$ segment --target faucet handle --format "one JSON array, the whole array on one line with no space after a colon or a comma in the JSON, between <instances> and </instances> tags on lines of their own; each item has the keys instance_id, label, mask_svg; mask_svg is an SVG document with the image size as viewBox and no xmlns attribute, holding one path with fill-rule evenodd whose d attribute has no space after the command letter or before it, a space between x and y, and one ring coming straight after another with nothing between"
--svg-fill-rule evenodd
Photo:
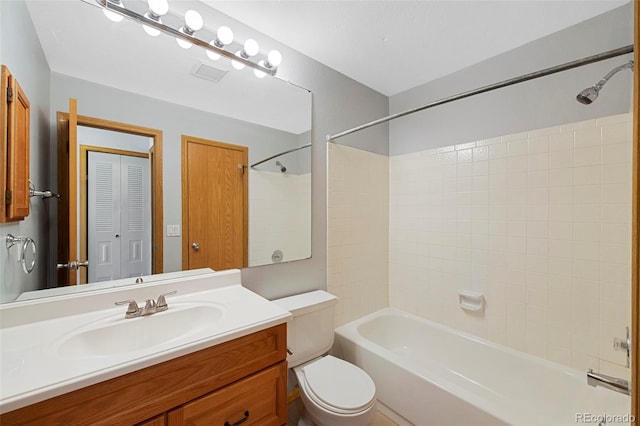
<instances>
[{"instance_id":1,"label":"faucet handle","mask_svg":"<svg viewBox=\"0 0 640 426\"><path fill-rule=\"evenodd\" d=\"M157 302L157 308L163 308L161 309L168 308L168 307L165 296L173 295L177 293L177 290L174 290L174 291L163 293L158 297Z\"/></svg>"},{"instance_id":2,"label":"faucet handle","mask_svg":"<svg viewBox=\"0 0 640 426\"><path fill-rule=\"evenodd\" d=\"M116 302L115 301L115 305L123 305L128 304L128 307L126 313L127 315L136 314L140 309L136 301L129 299L131 300L127 300Z\"/></svg>"}]
</instances>

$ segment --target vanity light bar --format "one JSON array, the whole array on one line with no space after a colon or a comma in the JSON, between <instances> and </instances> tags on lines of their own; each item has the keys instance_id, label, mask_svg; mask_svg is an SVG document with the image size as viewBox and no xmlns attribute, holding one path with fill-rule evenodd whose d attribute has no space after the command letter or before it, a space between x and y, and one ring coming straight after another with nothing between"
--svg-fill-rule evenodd
<instances>
[{"instance_id":1,"label":"vanity light bar","mask_svg":"<svg viewBox=\"0 0 640 426\"><path fill-rule=\"evenodd\" d=\"M102 8L130 19L134 21L156 29L166 34L179 39L184 40L220 55L225 57L233 61L241 63L249 67L271 76L275 76L277 71L277 67L269 67L263 66L250 60L197 38L186 34L173 28L130 10L114 2L107 0L95 0Z\"/></svg>"}]
</instances>

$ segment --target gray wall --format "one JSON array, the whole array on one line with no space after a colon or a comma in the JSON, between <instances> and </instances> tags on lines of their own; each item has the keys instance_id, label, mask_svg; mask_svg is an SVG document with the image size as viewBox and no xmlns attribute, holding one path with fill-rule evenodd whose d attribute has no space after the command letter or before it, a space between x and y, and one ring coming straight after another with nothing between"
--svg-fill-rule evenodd
<instances>
[{"instance_id":1,"label":"gray wall","mask_svg":"<svg viewBox=\"0 0 640 426\"><path fill-rule=\"evenodd\" d=\"M390 154L395 155L472 141L630 111L632 88L632 73L626 70L614 76L601 92L599 98L591 105L585 106L575 101L575 96L583 89L594 84L614 67L632 59L632 54L582 67L437 107L395 120L390 125ZM446 97L541 69L628 45L633 44L633 25L632 2L619 8L460 71L389 98L391 113L396 113Z\"/></svg>"},{"instance_id":2,"label":"gray wall","mask_svg":"<svg viewBox=\"0 0 640 426\"><path fill-rule=\"evenodd\" d=\"M49 149L49 95L50 91L49 68L24 3L15 1L0 1L0 61L9 68L20 84L29 99L31 108L30 125L30 177L38 190L47 189L49 166L47 156ZM55 199L43 200L37 197L31 199L30 214L24 221L13 224L0 224L0 302L14 300L21 292L46 287L47 265L54 261L48 258L48 212L53 211L57 208ZM29 236L35 240L38 248L38 255L35 267L31 274L26 275L16 260L18 252L17 245L7 251L4 244L4 238L9 233L14 235Z\"/></svg>"}]
</instances>

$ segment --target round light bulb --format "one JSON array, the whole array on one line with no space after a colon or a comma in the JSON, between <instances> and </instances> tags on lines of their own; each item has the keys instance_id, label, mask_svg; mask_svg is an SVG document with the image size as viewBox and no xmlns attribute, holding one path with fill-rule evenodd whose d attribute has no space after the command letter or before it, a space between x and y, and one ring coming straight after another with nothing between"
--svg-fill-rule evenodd
<instances>
[{"instance_id":1,"label":"round light bulb","mask_svg":"<svg viewBox=\"0 0 640 426\"><path fill-rule=\"evenodd\" d=\"M105 9L103 9L103 12L106 17L110 20L114 22L121 22L124 18L123 16L112 11Z\"/></svg>"},{"instance_id":2,"label":"round light bulb","mask_svg":"<svg viewBox=\"0 0 640 426\"><path fill-rule=\"evenodd\" d=\"M231 62L232 66L237 70L242 70L245 66L243 63L236 61L232 59ZM239 57L240 57L241 53L241 51L238 51L234 54Z\"/></svg>"},{"instance_id":3,"label":"round light bulb","mask_svg":"<svg viewBox=\"0 0 640 426\"><path fill-rule=\"evenodd\" d=\"M167 0L148 0L148 5L151 12L157 16L162 16L166 14L168 12L169 8Z\"/></svg>"},{"instance_id":4,"label":"round light bulb","mask_svg":"<svg viewBox=\"0 0 640 426\"><path fill-rule=\"evenodd\" d=\"M192 45L192 43L188 41L181 39L176 38L176 41L179 46L184 49L189 49Z\"/></svg>"},{"instance_id":5,"label":"round light bulb","mask_svg":"<svg viewBox=\"0 0 640 426\"><path fill-rule=\"evenodd\" d=\"M217 37L218 41L224 45L227 45L232 43L233 42L233 38L234 36L232 31L229 27L223 26L221 26L217 31Z\"/></svg>"},{"instance_id":6,"label":"round light bulb","mask_svg":"<svg viewBox=\"0 0 640 426\"><path fill-rule=\"evenodd\" d=\"M282 56L280 52L277 50L272 50L268 53L268 57L267 60L270 65L274 67L276 67L281 64L282 60Z\"/></svg>"},{"instance_id":7,"label":"round light bulb","mask_svg":"<svg viewBox=\"0 0 640 426\"><path fill-rule=\"evenodd\" d=\"M255 56L258 52L259 54L259 46L257 42L253 39L249 39L245 41L244 46L244 52L248 57Z\"/></svg>"},{"instance_id":8,"label":"round light bulb","mask_svg":"<svg viewBox=\"0 0 640 426\"><path fill-rule=\"evenodd\" d=\"M197 11L193 10L188 10L185 14L185 23L187 27L193 31L197 31L203 28L203 20L201 16Z\"/></svg>"},{"instance_id":9,"label":"round light bulb","mask_svg":"<svg viewBox=\"0 0 640 426\"><path fill-rule=\"evenodd\" d=\"M220 59L221 56L217 53L214 52L210 50L206 50L206 53L208 57L212 60L216 61ZM211 46L215 46L215 40L213 40L209 43Z\"/></svg>"},{"instance_id":10,"label":"round light bulb","mask_svg":"<svg viewBox=\"0 0 640 426\"><path fill-rule=\"evenodd\" d=\"M254 69L254 75L258 78L264 78L266 75L266 73L258 69ZM258 62L258 65L263 66L264 68L265 64L264 60L262 60Z\"/></svg>"}]
</instances>

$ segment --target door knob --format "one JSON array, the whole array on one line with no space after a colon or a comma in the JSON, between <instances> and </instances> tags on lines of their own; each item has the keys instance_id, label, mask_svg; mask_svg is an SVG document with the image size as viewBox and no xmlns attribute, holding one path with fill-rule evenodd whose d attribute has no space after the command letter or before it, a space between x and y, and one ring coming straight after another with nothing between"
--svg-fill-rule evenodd
<instances>
[{"instance_id":1,"label":"door knob","mask_svg":"<svg viewBox=\"0 0 640 426\"><path fill-rule=\"evenodd\" d=\"M199 247L200 249L199 243L195 242L193 243L192 244L192 248L195 250L199 250Z\"/></svg>"},{"instance_id":2,"label":"door knob","mask_svg":"<svg viewBox=\"0 0 640 426\"><path fill-rule=\"evenodd\" d=\"M58 270L65 269L70 269L71 271L75 271L81 267L86 267L90 266L88 261L82 262L76 261L72 261L68 263L59 263L57 264L57 268Z\"/></svg>"}]
</instances>

